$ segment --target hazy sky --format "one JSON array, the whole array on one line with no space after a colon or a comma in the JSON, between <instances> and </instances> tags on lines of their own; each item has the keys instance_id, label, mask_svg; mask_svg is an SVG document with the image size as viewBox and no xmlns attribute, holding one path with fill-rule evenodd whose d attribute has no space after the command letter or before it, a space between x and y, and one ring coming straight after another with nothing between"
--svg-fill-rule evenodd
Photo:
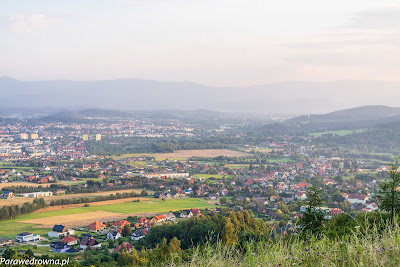
<instances>
[{"instance_id":1,"label":"hazy sky","mask_svg":"<svg viewBox=\"0 0 400 267\"><path fill-rule=\"evenodd\" d=\"M187 80L212 85L250 85L281 81L300 80L322 81L348 79L358 79L400 81L400 1L368 0L178 0L0 0L0 74L22 80L42 80L59 79L90 80L128 78L179 81Z\"/></svg>"}]
</instances>

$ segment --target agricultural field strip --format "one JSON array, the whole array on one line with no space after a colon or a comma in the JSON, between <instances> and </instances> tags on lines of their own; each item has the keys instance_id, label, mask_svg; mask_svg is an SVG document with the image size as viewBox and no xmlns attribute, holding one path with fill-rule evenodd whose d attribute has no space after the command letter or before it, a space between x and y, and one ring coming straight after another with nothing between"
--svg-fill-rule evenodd
<instances>
[{"instance_id":1,"label":"agricultural field strip","mask_svg":"<svg viewBox=\"0 0 400 267\"><path fill-rule=\"evenodd\" d=\"M164 201L159 200L155 199L149 199L149 201L134 202L130 202L115 204L104 205L84 207L67 209L38 213L28 214L19 216L17 221L22 222L37 219L59 216L89 213L87 212L103 211L127 214L139 213L148 212L164 212L184 209L189 208L200 208L213 207L213 205L209 205L206 201L199 199L172 199Z\"/></svg>"}]
</instances>

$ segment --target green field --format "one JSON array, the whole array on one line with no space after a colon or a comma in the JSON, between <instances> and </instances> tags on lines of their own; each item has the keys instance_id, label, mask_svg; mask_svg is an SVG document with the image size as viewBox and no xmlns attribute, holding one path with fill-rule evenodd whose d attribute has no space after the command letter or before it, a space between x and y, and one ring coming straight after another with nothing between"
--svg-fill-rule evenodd
<instances>
[{"instance_id":1,"label":"green field","mask_svg":"<svg viewBox=\"0 0 400 267\"><path fill-rule=\"evenodd\" d=\"M335 135L342 136L348 135L354 133L361 133L367 130L365 129L358 129L356 130L346 130L330 131L318 132L314 133L310 133L310 136L313 137L319 137L325 134L331 134Z\"/></svg>"},{"instance_id":2,"label":"green field","mask_svg":"<svg viewBox=\"0 0 400 267\"><path fill-rule=\"evenodd\" d=\"M46 235L49 229L35 228L35 224L20 223L19 221L52 217L64 215L79 214L96 211L105 211L123 213L127 214L148 212L161 213L191 208L198 208L202 209L214 206L201 199L190 198L172 199L168 199L164 201L156 199L149 198L149 201L135 202L130 202L115 204L95 206L84 207L68 209L31 214L22 215L14 219L4 221L0 221L0 236L6 236L10 238L15 238L15 236L21 232L26 231L42 235Z\"/></svg>"}]
</instances>

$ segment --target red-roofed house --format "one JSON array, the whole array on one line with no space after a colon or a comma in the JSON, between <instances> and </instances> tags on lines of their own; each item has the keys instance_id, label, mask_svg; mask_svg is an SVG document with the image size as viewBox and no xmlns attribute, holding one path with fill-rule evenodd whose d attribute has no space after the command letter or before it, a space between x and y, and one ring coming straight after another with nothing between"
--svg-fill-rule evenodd
<instances>
[{"instance_id":1,"label":"red-roofed house","mask_svg":"<svg viewBox=\"0 0 400 267\"><path fill-rule=\"evenodd\" d=\"M78 239L70 235L68 235L64 237L59 240L68 244L66 245L72 246L70 245L74 245L78 243Z\"/></svg>"},{"instance_id":2,"label":"red-roofed house","mask_svg":"<svg viewBox=\"0 0 400 267\"><path fill-rule=\"evenodd\" d=\"M330 210L330 215L333 216L341 214L343 211L337 208L334 208Z\"/></svg>"},{"instance_id":3,"label":"red-roofed house","mask_svg":"<svg viewBox=\"0 0 400 267\"><path fill-rule=\"evenodd\" d=\"M121 221L114 222L113 225L115 228L122 228L126 225L130 225L130 222L129 222L125 220L121 220Z\"/></svg>"},{"instance_id":4,"label":"red-roofed house","mask_svg":"<svg viewBox=\"0 0 400 267\"><path fill-rule=\"evenodd\" d=\"M166 216L162 214L163 215L160 215L156 216L151 219L151 222L156 223L158 223L166 221Z\"/></svg>"},{"instance_id":5,"label":"red-roofed house","mask_svg":"<svg viewBox=\"0 0 400 267\"><path fill-rule=\"evenodd\" d=\"M197 209L194 208L190 209L190 213L191 211L194 216L199 215L201 215L201 211L198 209Z\"/></svg>"},{"instance_id":6,"label":"red-roofed house","mask_svg":"<svg viewBox=\"0 0 400 267\"><path fill-rule=\"evenodd\" d=\"M133 245L127 242L124 242L120 245L117 245L115 249L114 248L113 252L121 253L122 244L123 244L123 245L128 253L132 251L134 247Z\"/></svg>"},{"instance_id":7,"label":"red-roofed house","mask_svg":"<svg viewBox=\"0 0 400 267\"><path fill-rule=\"evenodd\" d=\"M106 226L102 223L101 223L98 221L95 222L91 224L86 227L89 231L96 232L98 232L104 229L105 229Z\"/></svg>"}]
</instances>

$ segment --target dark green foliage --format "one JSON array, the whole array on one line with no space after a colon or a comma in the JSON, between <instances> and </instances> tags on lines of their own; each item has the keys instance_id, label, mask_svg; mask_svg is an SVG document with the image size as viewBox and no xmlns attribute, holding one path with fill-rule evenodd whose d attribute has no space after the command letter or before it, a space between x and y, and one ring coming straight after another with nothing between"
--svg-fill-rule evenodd
<instances>
[{"instance_id":1,"label":"dark green foliage","mask_svg":"<svg viewBox=\"0 0 400 267\"><path fill-rule=\"evenodd\" d=\"M394 218L396 214L400 211L400 192L398 189L400 186L400 173L398 170L399 166L397 157L394 164L392 164L391 168L388 172L389 178L384 182L379 185L379 203L381 209L390 213L391 222L393 223Z\"/></svg>"},{"instance_id":2,"label":"dark green foliage","mask_svg":"<svg viewBox=\"0 0 400 267\"><path fill-rule=\"evenodd\" d=\"M221 240L228 244L232 245L236 243L240 236L250 232L260 235L265 235L269 232L269 228L261 221L254 218L254 216L247 211L243 211L241 212L229 212L225 215L215 215L197 216L186 220L182 220L175 224L169 224L153 227L145 239L139 241L138 247L144 247L151 248L162 242L163 239L171 240L175 237L181 241L181 246L184 251L194 246L203 244L207 242L214 244L217 240Z\"/></svg>"},{"instance_id":3,"label":"dark green foliage","mask_svg":"<svg viewBox=\"0 0 400 267\"><path fill-rule=\"evenodd\" d=\"M35 198L32 203L27 202L22 205L21 207L17 205L3 206L0 210L0 220L5 220L14 218L20 215L30 213L47 206L43 198Z\"/></svg>"},{"instance_id":4,"label":"dark green foliage","mask_svg":"<svg viewBox=\"0 0 400 267\"><path fill-rule=\"evenodd\" d=\"M308 202L305 207L305 211L302 212L302 216L299 221L299 225L301 226L301 230L306 233L306 232L317 233L321 232L323 225L326 220L325 215L326 217L326 212L320 208L323 203L321 196L321 190L311 186L307 192L308 198Z\"/></svg>"}]
</instances>

